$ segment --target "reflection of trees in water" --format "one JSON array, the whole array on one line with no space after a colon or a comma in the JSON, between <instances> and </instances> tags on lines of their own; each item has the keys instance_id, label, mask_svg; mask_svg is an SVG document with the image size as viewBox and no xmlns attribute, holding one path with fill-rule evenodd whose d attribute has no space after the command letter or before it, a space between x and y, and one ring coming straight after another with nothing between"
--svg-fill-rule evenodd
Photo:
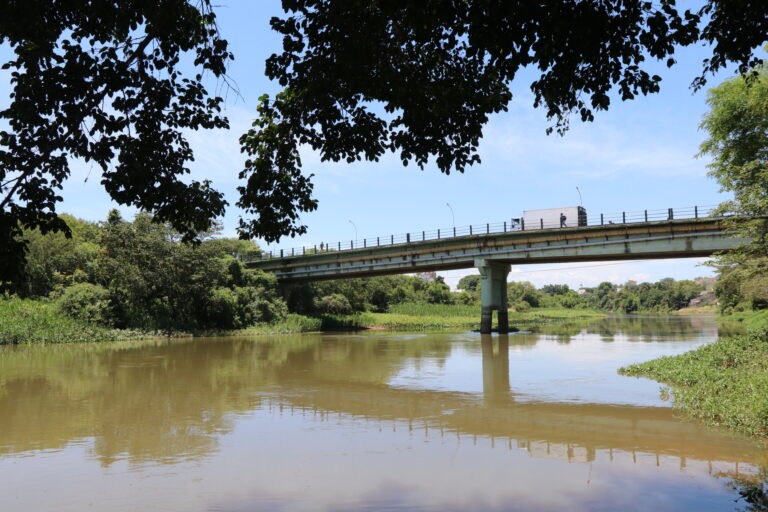
<instances>
[{"instance_id":1,"label":"reflection of trees in water","mask_svg":"<svg viewBox=\"0 0 768 512\"><path fill-rule=\"evenodd\" d=\"M617 407L597 404L517 403L510 387L509 345L534 344L539 335L524 335L457 338L453 335L283 336L269 338L156 341L117 344L11 347L0 352L0 453L15 453L38 449L60 448L75 439L94 438L93 450L105 466L123 457L133 462L168 461L205 456L215 450L218 438L233 428L235 414L282 406L354 418L428 425L455 434L503 438L527 446L532 454L582 453L590 460L599 449L635 450L675 456L679 454L703 460L743 460L751 447L744 444L724 442L718 434L696 425L677 422L668 408ZM482 371L483 395L389 385L390 380L407 367L444 362L456 346L474 349L473 360Z\"/></svg>"},{"instance_id":2,"label":"reflection of trees in water","mask_svg":"<svg viewBox=\"0 0 768 512\"><path fill-rule=\"evenodd\" d=\"M400 343L339 337L326 339L318 335L251 339L195 340L159 340L113 344L3 347L0 356L0 454L39 449L61 448L73 439L95 437L94 449L105 465L126 454L134 461L200 456L214 448L217 437L232 428L232 413L257 410L263 401L259 392L311 370L314 380L324 378L347 381L385 382L410 358L446 359L451 345L432 339L415 339Z\"/></svg>"},{"instance_id":3,"label":"reflection of trees in water","mask_svg":"<svg viewBox=\"0 0 768 512\"><path fill-rule=\"evenodd\" d=\"M726 479L726 485L737 492L740 497L737 501L742 502L745 506L738 509L747 512L768 512L768 466L761 466L756 474L742 474L737 471L719 472L715 476Z\"/></svg>"},{"instance_id":4,"label":"reflection of trees in water","mask_svg":"<svg viewBox=\"0 0 768 512\"><path fill-rule=\"evenodd\" d=\"M630 341L662 341L668 339L691 339L702 333L717 335L717 325L714 319L708 317L694 316L642 316L628 315L626 316L612 316L595 319L580 319L575 321L553 322L542 324L532 329L537 333L555 336L555 341L562 343L569 343L571 338L582 333L599 335L604 342L612 342L617 337L625 337Z\"/></svg>"}]
</instances>

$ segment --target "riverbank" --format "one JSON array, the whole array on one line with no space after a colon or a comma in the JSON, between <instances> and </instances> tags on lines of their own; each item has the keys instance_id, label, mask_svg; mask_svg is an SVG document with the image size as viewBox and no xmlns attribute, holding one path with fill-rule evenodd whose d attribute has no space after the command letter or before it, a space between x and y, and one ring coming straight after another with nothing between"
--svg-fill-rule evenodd
<instances>
[{"instance_id":1,"label":"riverbank","mask_svg":"<svg viewBox=\"0 0 768 512\"><path fill-rule=\"evenodd\" d=\"M39 343L56 343L120 341L153 337L158 334L138 330L118 329L113 329L70 318L60 313L54 304L47 302L24 299L12 298L0 300L0 344Z\"/></svg>"},{"instance_id":2,"label":"riverbank","mask_svg":"<svg viewBox=\"0 0 768 512\"><path fill-rule=\"evenodd\" d=\"M671 386L663 392L669 393L676 408L688 416L702 420L710 425L725 427L754 436L768 437L768 327L764 326L758 329L754 329L747 334L720 338L715 342L679 356L665 357L621 368L618 372L624 375L650 378ZM750 323L758 325L766 316L764 312L753 316Z\"/></svg>"},{"instance_id":3,"label":"riverbank","mask_svg":"<svg viewBox=\"0 0 768 512\"><path fill-rule=\"evenodd\" d=\"M480 306L428 304L402 304L392 307L388 313L365 312L348 315L325 315L309 316L290 314L280 322L260 324L245 329L225 331L188 333L174 333L173 336L207 336L281 334L359 330L375 330L431 332L451 330L475 330L479 327ZM0 344L39 343L61 343L97 341L118 341L154 337L163 334L137 330L111 329L70 318L62 314L52 303L22 299L7 299L0 302ZM591 310L540 308L522 312L510 312L510 328L518 330L525 330L540 324L560 321L581 320L605 317L604 313Z\"/></svg>"},{"instance_id":4,"label":"riverbank","mask_svg":"<svg viewBox=\"0 0 768 512\"><path fill-rule=\"evenodd\" d=\"M726 327L739 327L750 330L759 329L768 327L768 309L763 310L738 312L721 316L719 319L719 323Z\"/></svg>"}]
</instances>

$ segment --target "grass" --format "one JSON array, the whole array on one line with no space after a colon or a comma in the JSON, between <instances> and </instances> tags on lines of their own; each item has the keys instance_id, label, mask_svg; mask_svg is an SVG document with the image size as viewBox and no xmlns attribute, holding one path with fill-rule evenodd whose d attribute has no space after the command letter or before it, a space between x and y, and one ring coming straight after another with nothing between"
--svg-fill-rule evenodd
<instances>
[{"instance_id":1,"label":"grass","mask_svg":"<svg viewBox=\"0 0 768 512\"><path fill-rule=\"evenodd\" d=\"M369 313L375 323L370 327L377 327L389 330L410 331L467 330L475 330L479 328L480 316L480 306L428 304L402 304L391 307L389 313ZM522 329L545 322L584 318L593 318L606 316L602 313L585 310L553 309L533 309L523 313L509 312L510 327Z\"/></svg>"},{"instance_id":2,"label":"grass","mask_svg":"<svg viewBox=\"0 0 768 512\"><path fill-rule=\"evenodd\" d=\"M408 304L394 305L388 313L357 313L349 315L329 315L309 316L290 314L282 321L269 324L260 324L244 329L233 331L204 331L193 334L202 336L219 335L247 335L356 330L374 328L397 331L475 330L479 328L480 305ZM54 305L49 302L13 298L0 301L0 344L35 343L62 343L92 341L114 341L150 337L151 333L127 330L111 329L69 318L60 313ZM520 329L525 329L548 322L600 317L605 315L595 311L560 309L533 309L523 313L510 312L510 327Z\"/></svg>"},{"instance_id":3,"label":"grass","mask_svg":"<svg viewBox=\"0 0 768 512\"><path fill-rule=\"evenodd\" d=\"M650 377L673 387L664 391L671 392L675 406L690 417L697 418L711 425L722 426L755 436L768 437L768 328L764 327L743 335L724 337L713 343L679 356L661 358L647 362L626 367L619 370L623 375Z\"/></svg>"},{"instance_id":4,"label":"grass","mask_svg":"<svg viewBox=\"0 0 768 512\"><path fill-rule=\"evenodd\" d=\"M289 314L285 320L268 324L260 324L233 332L238 335L265 334L280 334L308 332L354 330L364 329L373 324L371 313L360 313L351 315L331 315L307 316L296 314Z\"/></svg>"},{"instance_id":5,"label":"grass","mask_svg":"<svg viewBox=\"0 0 768 512\"><path fill-rule=\"evenodd\" d=\"M43 343L64 343L90 341L114 341L146 337L147 333L137 331L110 329L69 318L60 313L53 304L25 299L11 298L9 299L0 299L0 344Z\"/></svg>"},{"instance_id":6,"label":"grass","mask_svg":"<svg viewBox=\"0 0 768 512\"><path fill-rule=\"evenodd\" d=\"M740 326L746 329L758 329L768 327L768 309L762 309L764 310L736 312L720 317L720 323L727 327L731 327Z\"/></svg>"},{"instance_id":7,"label":"grass","mask_svg":"<svg viewBox=\"0 0 768 512\"><path fill-rule=\"evenodd\" d=\"M479 328L480 314L480 306L405 303L394 306L386 313L363 312L350 315L329 315L309 316L290 314L285 320L270 324L261 324L237 331L233 334L243 335L355 330L374 329L401 331L475 330ZM558 309L535 309L522 313L510 312L510 326L521 329L548 322L602 317L606 315L597 311Z\"/></svg>"},{"instance_id":8,"label":"grass","mask_svg":"<svg viewBox=\"0 0 768 512\"><path fill-rule=\"evenodd\" d=\"M670 314L687 316L698 315L719 315L719 307L715 305L709 305L700 306L694 307L687 307L674 311L670 312Z\"/></svg>"}]
</instances>

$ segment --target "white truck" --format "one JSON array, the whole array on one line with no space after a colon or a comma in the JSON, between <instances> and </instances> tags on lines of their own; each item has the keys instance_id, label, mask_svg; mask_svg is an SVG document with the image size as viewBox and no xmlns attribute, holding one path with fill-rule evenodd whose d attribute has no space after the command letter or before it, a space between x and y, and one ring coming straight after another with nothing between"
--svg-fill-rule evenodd
<instances>
[{"instance_id":1,"label":"white truck","mask_svg":"<svg viewBox=\"0 0 768 512\"><path fill-rule=\"evenodd\" d=\"M564 227L587 226L587 217L586 210L580 206L569 206L571 207L550 208L546 209L528 210L523 212L522 224L521 228L525 230L548 229L552 229Z\"/></svg>"}]
</instances>

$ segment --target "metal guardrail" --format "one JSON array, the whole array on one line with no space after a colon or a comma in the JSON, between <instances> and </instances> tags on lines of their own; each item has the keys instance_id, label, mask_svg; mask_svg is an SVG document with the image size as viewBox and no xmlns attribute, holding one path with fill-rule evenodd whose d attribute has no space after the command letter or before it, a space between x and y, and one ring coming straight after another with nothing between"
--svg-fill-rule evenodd
<instances>
[{"instance_id":1,"label":"metal guardrail","mask_svg":"<svg viewBox=\"0 0 768 512\"><path fill-rule=\"evenodd\" d=\"M511 218L507 221L412 232L330 243L323 242L309 246L304 246L259 253L259 256L241 257L242 261L246 263L256 261L272 260L312 254L333 253L379 247L449 239L462 237L548 229L567 229L611 225L633 224L669 220L706 218L714 216L715 204L705 206L698 206L629 212L600 213L587 216L587 221L584 225L562 227L558 224L549 224L542 221L536 226L526 225L521 218Z\"/></svg>"}]
</instances>

